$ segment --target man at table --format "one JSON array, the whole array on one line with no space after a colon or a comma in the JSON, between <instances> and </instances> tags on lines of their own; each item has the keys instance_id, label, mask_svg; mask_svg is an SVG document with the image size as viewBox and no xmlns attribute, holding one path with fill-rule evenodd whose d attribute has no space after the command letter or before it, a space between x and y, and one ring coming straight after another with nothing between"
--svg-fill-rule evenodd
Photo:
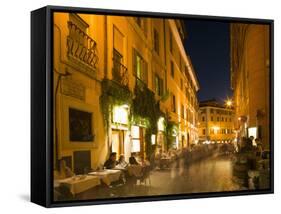
<instances>
[{"instance_id":1,"label":"man at table","mask_svg":"<svg viewBox=\"0 0 281 214\"><path fill-rule=\"evenodd\" d=\"M114 152L112 153L111 153L108 160L104 163L104 167L107 169L111 169L115 168L117 164L116 157L116 153Z\"/></svg>"}]
</instances>

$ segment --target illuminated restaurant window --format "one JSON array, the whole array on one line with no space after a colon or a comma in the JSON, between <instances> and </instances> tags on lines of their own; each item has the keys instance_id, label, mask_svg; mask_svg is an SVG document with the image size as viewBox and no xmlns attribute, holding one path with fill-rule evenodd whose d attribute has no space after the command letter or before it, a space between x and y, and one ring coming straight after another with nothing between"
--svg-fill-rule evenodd
<instances>
[{"instance_id":1,"label":"illuminated restaurant window","mask_svg":"<svg viewBox=\"0 0 281 214\"><path fill-rule=\"evenodd\" d=\"M131 132L132 140L132 145L131 152L140 152L140 128L137 126L132 126L132 130L131 128L132 134Z\"/></svg>"},{"instance_id":2,"label":"illuminated restaurant window","mask_svg":"<svg viewBox=\"0 0 281 214\"><path fill-rule=\"evenodd\" d=\"M123 105L121 106L114 106L113 110L112 121L112 122L122 124L128 124L128 107L127 105Z\"/></svg>"}]
</instances>

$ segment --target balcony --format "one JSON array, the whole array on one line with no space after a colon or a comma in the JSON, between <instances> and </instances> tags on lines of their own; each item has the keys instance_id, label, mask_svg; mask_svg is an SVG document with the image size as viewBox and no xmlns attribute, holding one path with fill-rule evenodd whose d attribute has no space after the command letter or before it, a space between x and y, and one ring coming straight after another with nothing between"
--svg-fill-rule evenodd
<instances>
[{"instance_id":1,"label":"balcony","mask_svg":"<svg viewBox=\"0 0 281 214\"><path fill-rule=\"evenodd\" d=\"M67 55L70 60L75 63L79 69L84 68L86 69L81 69L88 74L88 75L93 76L98 64L97 43L75 24L69 21L68 24L69 34L67 37Z\"/></svg>"},{"instance_id":2,"label":"balcony","mask_svg":"<svg viewBox=\"0 0 281 214\"><path fill-rule=\"evenodd\" d=\"M113 58L113 62L112 75L113 80L117 82L123 86L128 86L128 70L126 66L124 66L118 58Z\"/></svg>"}]
</instances>

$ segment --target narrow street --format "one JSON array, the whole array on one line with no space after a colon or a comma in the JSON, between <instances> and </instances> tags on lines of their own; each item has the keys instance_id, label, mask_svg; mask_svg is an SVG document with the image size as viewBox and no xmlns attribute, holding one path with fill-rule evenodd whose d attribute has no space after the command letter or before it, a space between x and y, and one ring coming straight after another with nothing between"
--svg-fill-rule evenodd
<instances>
[{"instance_id":1,"label":"narrow street","mask_svg":"<svg viewBox=\"0 0 281 214\"><path fill-rule=\"evenodd\" d=\"M125 185L120 191L115 192L114 196L111 197L122 196L144 196L177 194L188 193L212 192L233 191L245 190L245 187L242 187L233 180L235 180L232 175L232 167L231 156L213 156L191 164L189 167L160 170L153 170L150 176L151 184L150 186L148 181L146 185L142 184L139 184L132 188Z\"/></svg>"},{"instance_id":2,"label":"narrow street","mask_svg":"<svg viewBox=\"0 0 281 214\"><path fill-rule=\"evenodd\" d=\"M232 172L232 164L229 156L225 156L221 157L213 157L209 158L196 162L192 164L188 167L183 169L177 169L166 171L154 171L151 176L151 188L148 194L165 194L188 193L208 192L231 191L239 190L243 187L241 187L233 181ZM182 174L178 173L182 171ZM172 176L175 174L177 176Z\"/></svg>"}]
</instances>

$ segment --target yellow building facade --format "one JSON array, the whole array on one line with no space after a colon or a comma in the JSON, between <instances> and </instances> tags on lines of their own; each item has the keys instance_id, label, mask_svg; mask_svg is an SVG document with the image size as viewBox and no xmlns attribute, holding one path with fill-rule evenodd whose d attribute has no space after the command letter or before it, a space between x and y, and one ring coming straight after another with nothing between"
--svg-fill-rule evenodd
<instances>
[{"instance_id":1,"label":"yellow building facade","mask_svg":"<svg viewBox=\"0 0 281 214\"><path fill-rule=\"evenodd\" d=\"M214 100L206 101L200 103L199 112L199 138L200 142L205 143L232 143L235 138L234 121L234 111L232 108L228 108L220 104Z\"/></svg>"},{"instance_id":2,"label":"yellow building facade","mask_svg":"<svg viewBox=\"0 0 281 214\"><path fill-rule=\"evenodd\" d=\"M231 24L231 85L234 92L233 98L235 110L235 129L236 127L238 137L248 137L252 136L259 139L265 149L269 148L269 144L270 108L270 50L269 25L255 24Z\"/></svg>"},{"instance_id":3,"label":"yellow building facade","mask_svg":"<svg viewBox=\"0 0 281 214\"><path fill-rule=\"evenodd\" d=\"M173 121L178 127L175 133L175 147L180 148L196 142L198 138L196 121L197 117L198 103L196 93L200 88L190 60L183 48L184 26L180 21L164 19L97 15L66 13L54 13L54 53L53 57L54 97L54 124L54 165L60 159L65 159L68 165L77 173L83 173L83 168L96 168L102 166L110 152L116 152L118 157L123 154L127 160L134 152L141 157L146 157L152 148L154 152L156 147L162 147L166 142L166 129L168 121Z\"/></svg>"}]
</instances>

